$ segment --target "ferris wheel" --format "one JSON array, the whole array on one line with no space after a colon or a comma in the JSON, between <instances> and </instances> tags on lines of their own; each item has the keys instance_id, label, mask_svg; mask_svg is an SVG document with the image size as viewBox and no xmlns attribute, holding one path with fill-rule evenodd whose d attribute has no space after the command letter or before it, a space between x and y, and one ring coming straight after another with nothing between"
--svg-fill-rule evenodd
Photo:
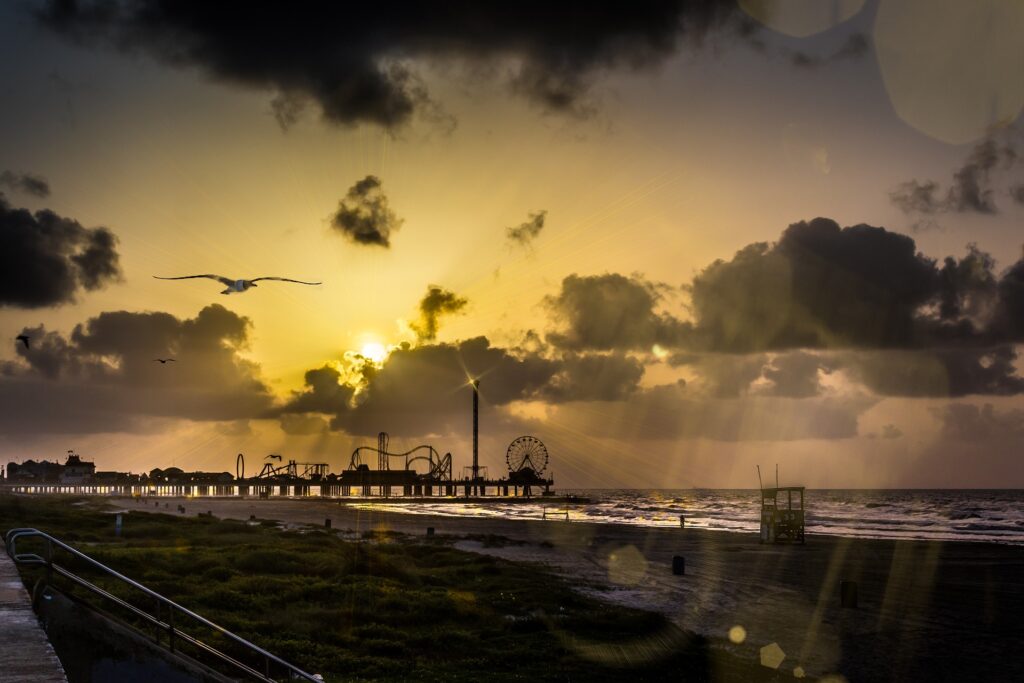
<instances>
[{"instance_id":1,"label":"ferris wheel","mask_svg":"<svg viewBox=\"0 0 1024 683\"><path fill-rule=\"evenodd\" d=\"M535 475L540 475L547 467L549 458L547 449L539 439L531 436L521 436L510 443L506 455L506 460L510 472L515 473L530 469Z\"/></svg>"}]
</instances>

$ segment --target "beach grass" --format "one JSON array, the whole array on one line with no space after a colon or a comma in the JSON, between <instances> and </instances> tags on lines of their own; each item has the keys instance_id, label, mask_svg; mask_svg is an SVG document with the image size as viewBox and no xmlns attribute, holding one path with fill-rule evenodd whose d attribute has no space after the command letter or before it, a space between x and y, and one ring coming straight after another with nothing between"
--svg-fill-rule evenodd
<instances>
[{"instance_id":1,"label":"beach grass","mask_svg":"<svg viewBox=\"0 0 1024 683\"><path fill-rule=\"evenodd\" d=\"M272 521L242 522L129 507L120 538L114 536L114 518L101 500L1 495L0 528L35 527L52 534L107 565L307 671L320 673L328 680L391 681L471 681L770 680L781 674L710 647L707 639L682 631L660 614L609 604L579 593L569 582L535 566L457 550L445 537L415 538L389 532L354 534L314 527L287 528ZM124 596L123 587L85 572L101 586ZM22 577L30 588L42 571L23 567ZM210 633L199 633L230 651L231 646ZM73 594L92 599L78 588Z\"/></svg>"}]
</instances>

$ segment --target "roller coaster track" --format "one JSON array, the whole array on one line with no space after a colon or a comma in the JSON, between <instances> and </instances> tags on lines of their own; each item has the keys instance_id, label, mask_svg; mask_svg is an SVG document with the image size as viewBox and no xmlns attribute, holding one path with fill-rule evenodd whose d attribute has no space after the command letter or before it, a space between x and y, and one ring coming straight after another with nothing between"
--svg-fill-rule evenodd
<instances>
[{"instance_id":1,"label":"roller coaster track","mask_svg":"<svg viewBox=\"0 0 1024 683\"><path fill-rule=\"evenodd\" d=\"M355 470L363 464L362 459L363 453L369 454L373 453L377 458L379 470L390 470L390 458L404 458L404 469L408 470L412 464L421 461L427 462L429 466L429 478L440 481L452 481L451 453L447 453L442 457L433 446L424 444L417 446L407 451L399 453L394 453L387 450L388 442L388 435L382 431L378 437L378 447L360 446L353 451L350 462L349 469ZM413 455L425 451L426 455Z\"/></svg>"}]
</instances>

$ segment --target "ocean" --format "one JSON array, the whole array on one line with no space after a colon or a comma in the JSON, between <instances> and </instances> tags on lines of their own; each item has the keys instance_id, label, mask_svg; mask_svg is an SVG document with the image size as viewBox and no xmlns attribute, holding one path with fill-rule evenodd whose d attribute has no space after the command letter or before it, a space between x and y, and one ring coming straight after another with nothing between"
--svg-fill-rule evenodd
<instances>
[{"instance_id":1,"label":"ocean","mask_svg":"<svg viewBox=\"0 0 1024 683\"><path fill-rule=\"evenodd\" d=\"M952 490L891 489L887 490L806 490L806 533L852 537L990 542L1024 544L1024 490ZM590 503L568 506L570 520L658 527L678 527L680 515L685 516L687 528L757 533L759 529L759 490L582 489L558 491L560 495L573 494L589 498ZM496 501L481 505L453 502L423 503L387 503L387 509L397 512L460 516L487 516L541 518L546 506L549 513L565 508L537 499L536 503L501 503Z\"/></svg>"}]
</instances>

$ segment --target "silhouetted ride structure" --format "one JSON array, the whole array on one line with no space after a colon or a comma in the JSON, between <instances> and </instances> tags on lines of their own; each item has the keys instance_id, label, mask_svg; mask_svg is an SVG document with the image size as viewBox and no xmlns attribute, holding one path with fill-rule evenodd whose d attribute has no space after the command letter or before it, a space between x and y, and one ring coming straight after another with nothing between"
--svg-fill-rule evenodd
<instances>
[{"instance_id":1,"label":"silhouetted ride structure","mask_svg":"<svg viewBox=\"0 0 1024 683\"><path fill-rule=\"evenodd\" d=\"M452 453L440 454L433 446L425 444L400 452L391 452L388 432L379 432L376 446L360 446L354 449L347 468L338 474L331 474L327 463L287 461L279 454L268 454L258 474L246 477L244 454L237 454L235 477L229 473L185 472L177 468L154 469L147 476L111 472L77 477L71 484L66 472L51 481L36 476L0 482L17 491L28 492L187 496L294 496L404 498L475 497L532 497L537 492L550 497L554 479L548 474L549 454L543 443L534 436L521 436L511 442L506 452L507 476L495 479L488 477L488 468L478 463L478 381L473 381L473 464L465 468L462 478L453 477ZM63 469L74 468L78 460L76 455Z\"/></svg>"}]
</instances>

